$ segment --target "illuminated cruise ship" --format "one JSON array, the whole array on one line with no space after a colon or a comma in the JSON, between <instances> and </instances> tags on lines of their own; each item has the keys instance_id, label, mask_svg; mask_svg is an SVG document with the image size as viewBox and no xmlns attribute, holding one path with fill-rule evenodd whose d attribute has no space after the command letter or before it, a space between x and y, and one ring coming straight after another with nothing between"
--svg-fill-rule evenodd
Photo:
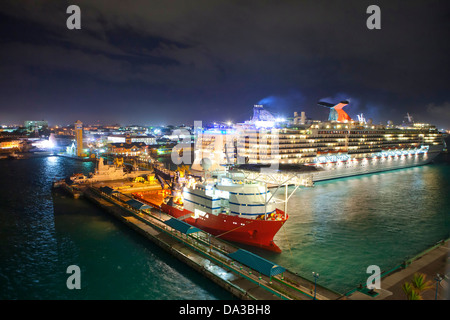
<instances>
[{"instance_id":1,"label":"illuminated cruise ship","mask_svg":"<svg viewBox=\"0 0 450 320\"><path fill-rule=\"evenodd\" d=\"M266 165L288 166L300 170L304 170L313 175L313 180L316 181L370 173L421 165L431 162L445 147L443 136L434 126L409 122L397 127L390 122L386 125L373 124L371 120L365 121L361 115L356 122L342 109L348 104L347 100L334 105L319 101L319 105L330 108L329 120L325 122L315 121L307 121L303 111L300 117L295 113L294 119L289 123L279 121L260 105L255 106L252 119L228 129L214 129L204 130L198 137L196 143L196 159L208 158L218 165L240 165L244 167Z\"/></svg>"}]
</instances>

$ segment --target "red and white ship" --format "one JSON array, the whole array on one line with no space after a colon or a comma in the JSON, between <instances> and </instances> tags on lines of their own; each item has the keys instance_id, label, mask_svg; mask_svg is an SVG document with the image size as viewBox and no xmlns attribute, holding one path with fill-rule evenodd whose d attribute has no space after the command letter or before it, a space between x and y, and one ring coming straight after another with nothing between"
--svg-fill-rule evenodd
<instances>
[{"instance_id":1,"label":"red and white ship","mask_svg":"<svg viewBox=\"0 0 450 320\"><path fill-rule=\"evenodd\" d=\"M155 175L160 181L162 185L168 185L170 189L133 193L133 196L141 201L149 204L174 217L184 221L221 239L259 247L276 252L281 252L280 248L274 243L273 238L288 218L287 214L277 208L271 193L264 184L245 180L242 175L227 172L217 176L204 179L199 179L191 176L187 177L181 177L179 172L173 172L163 169L155 168Z\"/></svg>"}]
</instances>

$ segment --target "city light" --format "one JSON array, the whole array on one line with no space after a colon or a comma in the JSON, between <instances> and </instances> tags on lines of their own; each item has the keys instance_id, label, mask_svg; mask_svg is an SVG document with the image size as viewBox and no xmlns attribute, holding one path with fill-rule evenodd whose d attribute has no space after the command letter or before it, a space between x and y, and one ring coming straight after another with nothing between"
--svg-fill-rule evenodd
<instances>
[{"instance_id":1,"label":"city light","mask_svg":"<svg viewBox=\"0 0 450 320\"><path fill-rule=\"evenodd\" d=\"M34 143L33 142L33 146L39 149L44 149L49 150L54 148L55 146L53 142L49 140L40 140Z\"/></svg>"}]
</instances>

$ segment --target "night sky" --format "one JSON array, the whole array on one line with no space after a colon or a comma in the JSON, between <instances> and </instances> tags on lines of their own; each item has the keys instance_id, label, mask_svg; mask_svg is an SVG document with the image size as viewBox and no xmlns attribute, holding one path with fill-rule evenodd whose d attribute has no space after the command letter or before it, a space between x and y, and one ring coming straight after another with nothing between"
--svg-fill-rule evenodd
<instances>
[{"instance_id":1,"label":"night sky","mask_svg":"<svg viewBox=\"0 0 450 320\"><path fill-rule=\"evenodd\" d=\"M251 118L253 104L264 104L268 110L279 116L292 116L294 111L306 111L307 117L326 121L329 110L316 104L319 100L334 102L349 98L351 102L345 109L353 119L360 113L377 123L402 122L407 111L413 115L415 121L432 123L450 130L450 1L363 1L299 1L217 1L213 0L147 1L40 1L2 0L0 6L0 124L21 123L25 120L48 120L50 125L71 124L78 119L87 124L192 125L194 120L242 122ZM66 8L73 3L81 8L81 30L68 30ZM373 3L381 8L381 30L369 30L365 24L369 16L365 11Z\"/></svg>"}]
</instances>

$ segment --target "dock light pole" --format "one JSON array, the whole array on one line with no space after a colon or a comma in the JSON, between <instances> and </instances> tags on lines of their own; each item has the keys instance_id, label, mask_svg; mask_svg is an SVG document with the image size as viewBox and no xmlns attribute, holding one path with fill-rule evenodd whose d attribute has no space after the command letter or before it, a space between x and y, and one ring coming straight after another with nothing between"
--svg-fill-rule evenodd
<instances>
[{"instance_id":1,"label":"dock light pole","mask_svg":"<svg viewBox=\"0 0 450 320\"><path fill-rule=\"evenodd\" d=\"M212 249L211 238L211 234L208 233L209 248L209 252L211 253Z\"/></svg>"},{"instance_id":2,"label":"dock light pole","mask_svg":"<svg viewBox=\"0 0 450 320\"><path fill-rule=\"evenodd\" d=\"M435 300L437 300L438 291L438 287L440 283L443 279L442 278L438 273L434 279L435 281L436 279L436 285Z\"/></svg>"},{"instance_id":3,"label":"dock light pole","mask_svg":"<svg viewBox=\"0 0 450 320\"><path fill-rule=\"evenodd\" d=\"M317 280L319 277L319 273L313 272L312 273L315 280L314 285L314 296L313 300L316 300L316 292Z\"/></svg>"}]
</instances>

